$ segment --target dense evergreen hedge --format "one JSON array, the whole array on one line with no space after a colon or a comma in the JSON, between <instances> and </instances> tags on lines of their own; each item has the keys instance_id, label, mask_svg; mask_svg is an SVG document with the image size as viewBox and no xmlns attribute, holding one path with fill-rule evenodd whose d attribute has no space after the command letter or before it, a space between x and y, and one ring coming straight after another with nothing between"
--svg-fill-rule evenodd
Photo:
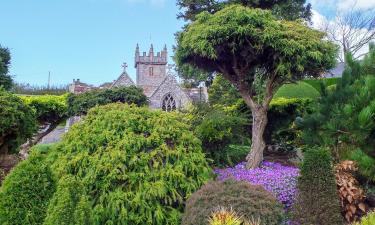
<instances>
[{"instance_id":1,"label":"dense evergreen hedge","mask_svg":"<svg viewBox=\"0 0 375 225\"><path fill-rule=\"evenodd\" d=\"M67 95L21 95L20 98L29 106L35 110L37 118L39 122L57 122L67 116Z\"/></svg>"},{"instance_id":2,"label":"dense evergreen hedge","mask_svg":"<svg viewBox=\"0 0 375 225\"><path fill-rule=\"evenodd\" d=\"M28 160L23 161L15 168L12 171L5 179L0 189L0 224L5 225L25 224L32 225L38 225L43 223L49 201L55 191L55 181L54 176L49 166L45 161L45 155L38 153L31 155Z\"/></svg>"},{"instance_id":3,"label":"dense evergreen hedge","mask_svg":"<svg viewBox=\"0 0 375 225\"><path fill-rule=\"evenodd\" d=\"M12 153L17 152L18 147L31 137L36 130L36 120L35 113L32 108L23 103L20 98L10 93L0 89L0 154L5 153Z\"/></svg>"},{"instance_id":4,"label":"dense evergreen hedge","mask_svg":"<svg viewBox=\"0 0 375 225\"><path fill-rule=\"evenodd\" d=\"M185 201L189 195L198 189L210 178L212 174L201 148L201 142L191 133L189 125L183 122L180 114L164 112L118 103L92 108L85 119L73 126L60 143L53 146L44 146L35 151L41 153L49 152L46 159L57 180L56 190L51 197L49 193L55 189L48 187L49 167L43 167L38 176L46 182L43 188L38 186L40 182L37 178L35 187L30 187L28 177L33 178L33 170L28 174L27 170L17 167L7 180L11 179L17 175L16 171L21 170L26 184L6 181L6 190L14 190L14 196L12 201L8 201L6 195L1 195L0 202L17 202L21 198L22 203L11 203L31 206L29 212L38 212L46 225L59 224L73 224L77 225L88 224L158 224L166 225L179 224ZM13 224L13 217L9 216L3 218L3 224ZM42 164L27 160L23 163L30 166L37 163L36 168L40 168ZM43 201L42 208L33 204L33 198ZM8 213L9 207L0 208L0 215ZM23 200L23 193L29 193L29 189L34 194Z\"/></svg>"},{"instance_id":5,"label":"dense evergreen hedge","mask_svg":"<svg viewBox=\"0 0 375 225\"><path fill-rule=\"evenodd\" d=\"M298 196L294 208L294 217L295 221L302 225L318 224L341 225L343 224L343 219L341 215L339 199L332 164L332 159L329 150L323 147L315 147L307 150L304 154L304 159L300 171L300 176L298 182Z\"/></svg>"},{"instance_id":6,"label":"dense evergreen hedge","mask_svg":"<svg viewBox=\"0 0 375 225\"><path fill-rule=\"evenodd\" d=\"M106 105L106 104L118 102L131 104L135 104L138 106L142 106L147 104L147 97L143 94L143 90L135 86L128 87L123 87L101 90L95 90L76 95L70 94L67 101L68 103L68 113L70 116L77 115L83 115L87 113L89 109L95 106L100 105Z\"/></svg>"}]
</instances>

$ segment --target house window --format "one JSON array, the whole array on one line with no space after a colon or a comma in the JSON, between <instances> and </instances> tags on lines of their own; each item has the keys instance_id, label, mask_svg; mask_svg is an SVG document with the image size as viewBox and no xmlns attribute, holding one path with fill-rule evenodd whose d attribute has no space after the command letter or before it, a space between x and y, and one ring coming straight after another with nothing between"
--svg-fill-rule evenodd
<instances>
[{"instance_id":1,"label":"house window","mask_svg":"<svg viewBox=\"0 0 375 225\"><path fill-rule=\"evenodd\" d=\"M173 97L169 92L164 98L162 102L162 110L165 111L169 112L175 110L176 110L176 103Z\"/></svg>"},{"instance_id":2,"label":"house window","mask_svg":"<svg viewBox=\"0 0 375 225\"><path fill-rule=\"evenodd\" d=\"M149 70L149 76L153 76L154 75L153 72L153 67L150 67Z\"/></svg>"}]
</instances>

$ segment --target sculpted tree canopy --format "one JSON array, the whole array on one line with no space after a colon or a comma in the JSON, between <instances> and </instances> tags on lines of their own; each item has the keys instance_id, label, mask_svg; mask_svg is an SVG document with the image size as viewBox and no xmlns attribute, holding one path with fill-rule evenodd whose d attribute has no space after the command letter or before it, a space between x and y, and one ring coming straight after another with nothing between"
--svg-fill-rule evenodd
<instances>
[{"instance_id":1,"label":"sculpted tree canopy","mask_svg":"<svg viewBox=\"0 0 375 225\"><path fill-rule=\"evenodd\" d=\"M250 107L253 117L251 150L247 158L249 168L257 167L262 160L265 146L263 135L267 122L267 111L275 91L284 83L301 79L306 76L319 76L324 70L334 67L337 50L337 46L324 40L325 34L307 27L301 22L278 20L270 11L249 8L238 5L231 5L213 14L204 12L197 16L197 20L188 25L185 31L178 36L178 46L176 50L176 58L178 65L190 64L208 72L220 74L235 86L246 103Z\"/></svg>"},{"instance_id":2,"label":"sculpted tree canopy","mask_svg":"<svg viewBox=\"0 0 375 225\"><path fill-rule=\"evenodd\" d=\"M301 18L307 21L311 21L311 3L306 4L306 0L226 0L222 1L214 0L178 0L177 4L183 12L178 15L178 18L182 18L187 21L189 20L194 21L199 13L203 12L207 12L213 14L220 10L229 5L238 4L247 7L266 9L272 10L273 14L277 16L279 19L294 20Z\"/></svg>"}]
</instances>

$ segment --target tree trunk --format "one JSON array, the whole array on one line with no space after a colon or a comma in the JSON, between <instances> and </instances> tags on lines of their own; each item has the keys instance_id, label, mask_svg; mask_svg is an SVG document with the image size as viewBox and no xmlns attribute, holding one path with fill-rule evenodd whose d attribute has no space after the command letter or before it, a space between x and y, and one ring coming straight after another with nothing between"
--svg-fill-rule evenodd
<instances>
[{"instance_id":1,"label":"tree trunk","mask_svg":"<svg viewBox=\"0 0 375 225\"><path fill-rule=\"evenodd\" d=\"M248 169L252 169L258 167L263 160L263 153L266 145L263 136L268 121L267 114L267 109L265 109L261 106L256 106L258 107L252 107L251 111L252 111L253 122L252 125L252 141L251 150L249 154L248 154L246 158L247 162L246 166Z\"/></svg>"}]
</instances>

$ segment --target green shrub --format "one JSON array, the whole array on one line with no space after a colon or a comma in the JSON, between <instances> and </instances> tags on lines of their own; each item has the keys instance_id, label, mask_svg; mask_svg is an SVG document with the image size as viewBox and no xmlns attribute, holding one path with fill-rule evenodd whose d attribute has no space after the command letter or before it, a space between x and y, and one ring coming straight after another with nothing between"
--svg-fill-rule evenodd
<instances>
[{"instance_id":1,"label":"green shrub","mask_svg":"<svg viewBox=\"0 0 375 225\"><path fill-rule=\"evenodd\" d=\"M359 171L360 174L373 182L375 182L375 160L374 158L369 156L361 150L360 149L354 150L356 151L351 152L350 159L356 161L358 165Z\"/></svg>"},{"instance_id":2,"label":"green shrub","mask_svg":"<svg viewBox=\"0 0 375 225\"><path fill-rule=\"evenodd\" d=\"M275 93L274 98L308 98L315 99L319 97L320 95L319 91L318 91L313 87L307 83L305 82L299 81L299 82L291 84L285 84L279 88L279 90Z\"/></svg>"},{"instance_id":3,"label":"green shrub","mask_svg":"<svg viewBox=\"0 0 375 225\"><path fill-rule=\"evenodd\" d=\"M53 167L61 179L66 176L75 178L68 187L61 187L60 181L52 201L57 206L50 206L47 217L50 224L59 223L78 214L92 214L95 224L178 224L183 210L185 199L196 190L210 178L211 172L201 148L201 142L189 131L190 127L182 121L181 115L175 112L170 113L117 103L94 108L90 111L83 121L73 126L60 143L55 146L53 152L58 154ZM75 181L81 181L83 189L82 194L88 196L83 199L83 206L77 207L79 200L73 196L82 196L78 193L66 200L65 196L72 196L64 192L75 192ZM91 204L92 211L88 213L85 206L88 200ZM67 208L63 215L59 215L59 209Z\"/></svg>"},{"instance_id":4,"label":"green shrub","mask_svg":"<svg viewBox=\"0 0 375 225\"><path fill-rule=\"evenodd\" d=\"M304 159L300 169L300 175L297 186L298 188L298 196L294 208L295 221L302 225L318 224L343 225L343 220L340 210L340 205L332 165L330 152L327 149L319 147L315 147L307 150L304 154Z\"/></svg>"},{"instance_id":5,"label":"green shrub","mask_svg":"<svg viewBox=\"0 0 375 225\"><path fill-rule=\"evenodd\" d=\"M358 222L352 225L374 225L375 223L375 212L371 212L366 215L368 216L363 217L360 222Z\"/></svg>"},{"instance_id":6,"label":"green shrub","mask_svg":"<svg viewBox=\"0 0 375 225\"><path fill-rule=\"evenodd\" d=\"M89 109L95 106L100 105L106 105L106 104L118 102L131 104L135 104L138 106L142 106L147 104L147 97L143 93L143 89L133 86L128 87L124 87L100 90L89 91L78 95L72 95L74 94L69 95L68 100L68 114L72 116L75 115L83 115L87 113Z\"/></svg>"},{"instance_id":7,"label":"green shrub","mask_svg":"<svg viewBox=\"0 0 375 225\"><path fill-rule=\"evenodd\" d=\"M30 95L25 96L20 96L23 101L29 106L35 110L37 118L39 122L57 122L67 116L67 105L66 101L67 99L67 95Z\"/></svg>"},{"instance_id":8,"label":"green shrub","mask_svg":"<svg viewBox=\"0 0 375 225\"><path fill-rule=\"evenodd\" d=\"M65 225L80 224L89 225L93 224L93 220L92 209L91 204L88 197L84 192L84 188L81 182L74 177L69 175L61 178L59 182L57 190L50 202L47 213L47 216L44 222L44 225Z\"/></svg>"},{"instance_id":9,"label":"green shrub","mask_svg":"<svg viewBox=\"0 0 375 225\"><path fill-rule=\"evenodd\" d=\"M225 180L227 181L213 181L208 183L195 193L188 199L182 221L182 225L206 225L210 215L214 211L219 207L223 207L232 209L246 220L250 221L251 219L260 218L263 223L269 225L278 225L283 224L285 217L282 205L277 201L275 197L260 186L254 186L244 181Z\"/></svg>"},{"instance_id":10,"label":"green shrub","mask_svg":"<svg viewBox=\"0 0 375 225\"><path fill-rule=\"evenodd\" d=\"M0 224L4 225L23 224L33 225L34 224L42 224L44 220L49 200L52 196L55 190L55 179L49 167L45 162L45 155L39 154L32 154L28 159L22 162L16 167L11 172L4 181L0 189Z\"/></svg>"},{"instance_id":11,"label":"green shrub","mask_svg":"<svg viewBox=\"0 0 375 225\"><path fill-rule=\"evenodd\" d=\"M232 165L232 162L230 158L230 150L229 145L244 141L244 132L245 126L249 123L247 119L241 116L233 115L226 113L222 110L213 108L205 104L197 105L190 110L186 116L188 118L188 122L193 125L194 134L202 141L202 147L208 158L212 159L215 166L225 166Z\"/></svg>"},{"instance_id":12,"label":"green shrub","mask_svg":"<svg viewBox=\"0 0 375 225\"><path fill-rule=\"evenodd\" d=\"M20 145L24 143L27 139L31 137L36 130L36 120L34 111L28 106L23 103L21 99L14 95L0 89L0 154L5 153L15 153Z\"/></svg>"}]
</instances>

